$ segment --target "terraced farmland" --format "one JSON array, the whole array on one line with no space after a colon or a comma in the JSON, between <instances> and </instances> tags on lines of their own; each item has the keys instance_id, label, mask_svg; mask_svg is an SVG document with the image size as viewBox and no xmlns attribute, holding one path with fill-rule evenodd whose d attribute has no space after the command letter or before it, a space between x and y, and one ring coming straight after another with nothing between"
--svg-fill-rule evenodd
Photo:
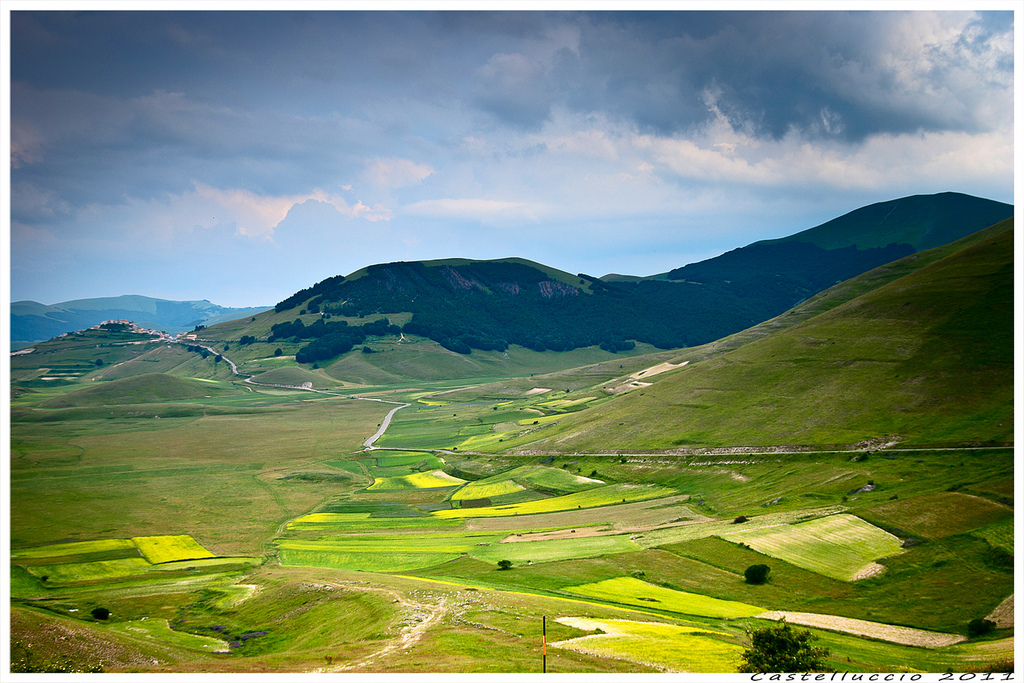
<instances>
[{"instance_id":1,"label":"terraced farmland","mask_svg":"<svg viewBox=\"0 0 1024 683\"><path fill-rule=\"evenodd\" d=\"M727 540L748 545L757 551L824 575L847 581L855 580L873 565L875 560L902 552L901 542L894 536L852 515L841 514L797 524L718 534Z\"/></svg>"}]
</instances>

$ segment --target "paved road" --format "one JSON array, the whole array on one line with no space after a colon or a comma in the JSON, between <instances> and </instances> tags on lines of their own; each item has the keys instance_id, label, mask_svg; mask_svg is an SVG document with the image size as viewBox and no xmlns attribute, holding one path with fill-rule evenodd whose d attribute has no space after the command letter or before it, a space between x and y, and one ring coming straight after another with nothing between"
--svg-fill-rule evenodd
<instances>
[{"instance_id":1,"label":"paved road","mask_svg":"<svg viewBox=\"0 0 1024 683\"><path fill-rule=\"evenodd\" d=\"M394 405L397 406L387 413L378 430L364 442L364 448L369 449L375 449L374 443L384 434L390 424L392 418L397 411L412 404L375 398L367 398L343 394L301 386L257 382L253 380L252 376L239 372L236 364L226 356L217 352L213 348L200 344L189 344L202 348L220 357L229 364L234 375L245 378L245 382L253 385L292 389L306 391L356 400L371 401ZM439 449L415 449L420 450L434 451ZM402 450L412 450L410 449L398 449ZM177 342L183 344L186 342Z\"/></svg>"}]
</instances>

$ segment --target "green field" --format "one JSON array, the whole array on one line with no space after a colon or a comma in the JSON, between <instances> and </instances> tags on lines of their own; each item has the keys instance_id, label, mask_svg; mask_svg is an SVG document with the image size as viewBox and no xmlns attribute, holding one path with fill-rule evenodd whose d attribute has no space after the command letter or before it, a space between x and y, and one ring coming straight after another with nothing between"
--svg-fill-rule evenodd
<instances>
[{"instance_id":1,"label":"green field","mask_svg":"<svg viewBox=\"0 0 1024 683\"><path fill-rule=\"evenodd\" d=\"M578 558L595 557L610 554L639 551L641 548L623 535L588 537L574 539L562 539L524 542L498 543L483 547L474 548L470 553L475 558L493 563L507 559L516 564L558 561Z\"/></svg>"},{"instance_id":2,"label":"green field","mask_svg":"<svg viewBox=\"0 0 1024 683\"><path fill-rule=\"evenodd\" d=\"M490 499L526 490L523 486L510 479L505 479L500 481L490 482L484 480L477 482L471 482L454 493L450 499L454 500L481 499L485 498Z\"/></svg>"},{"instance_id":3,"label":"green field","mask_svg":"<svg viewBox=\"0 0 1024 683\"><path fill-rule=\"evenodd\" d=\"M283 566L318 567L366 572L404 572L433 566L459 558L462 553L412 552L339 552L329 547L325 549L311 548L293 548L281 546L278 553Z\"/></svg>"},{"instance_id":4,"label":"green field","mask_svg":"<svg viewBox=\"0 0 1024 683\"><path fill-rule=\"evenodd\" d=\"M505 472L468 483L452 495L452 500L493 499L527 490L532 490L553 493L569 493L581 491L601 486L604 482L579 476L558 468L525 465Z\"/></svg>"},{"instance_id":5,"label":"green field","mask_svg":"<svg viewBox=\"0 0 1024 683\"><path fill-rule=\"evenodd\" d=\"M563 589L567 592L582 596L596 598L611 602L690 615L726 619L753 616L765 611L760 607L738 602L715 599L697 594L663 588L632 577L620 577L599 582L571 587Z\"/></svg>"},{"instance_id":6,"label":"green field","mask_svg":"<svg viewBox=\"0 0 1024 683\"><path fill-rule=\"evenodd\" d=\"M895 537L852 515L834 515L799 524L719 534L726 540L747 545L757 551L824 575L842 580L851 581L876 560L902 552L900 541Z\"/></svg>"},{"instance_id":7,"label":"green field","mask_svg":"<svg viewBox=\"0 0 1024 683\"><path fill-rule=\"evenodd\" d=\"M46 576L45 582L51 585L70 584L117 579L133 576L141 576L149 572L152 566L148 561L142 558L128 558L124 559L89 562L42 565L34 565L28 568L29 572L41 579Z\"/></svg>"},{"instance_id":8,"label":"green field","mask_svg":"<svg viewBox=\"0 0 1024 683\"><path fill-rule=\"evenodd\" d=\"M170 628L166 619L144 619L114 624L110 627L111 631L125 633L123 634L149 639L182 648L207 652L229 652L227 643L219 639L175 631Z\"/></svg>"},{"instance_id":9,"label":"green field","mask_svg":"<svg viewBox=\"0 0 1024 683\"><path fill-rule=\"evenodd\" d=\"M85 541L59 544L30 548L24 548L12 553L12 560L39 558L55 558L65 556L129 550L135 550L138 546L130 539L106 539L105 540Z\"/></svg>"},{"instance_id":10,"label":"green field","mask_svg":"<svg viewBox=\"0 0 1024 683\"><path fill-rule=\"evenodd\" d=\"M985 539L991 545L1002 549L1012 554L1015 548L1014 520L1006 520L977 529L972 531L972 535Z\"/></svg>"}]
</instances>

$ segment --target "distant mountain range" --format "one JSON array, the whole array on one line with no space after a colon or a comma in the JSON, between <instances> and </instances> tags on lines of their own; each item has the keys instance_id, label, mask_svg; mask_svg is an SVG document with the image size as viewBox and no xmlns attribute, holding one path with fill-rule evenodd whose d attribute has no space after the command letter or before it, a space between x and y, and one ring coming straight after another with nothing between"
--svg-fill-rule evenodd
<instances>
[{"instance_id":1,"label":"distant mountain range","mask_svg":"<svg viewBox=\"0 0 1024 683\"><path fill-rule=\"evenodd\" d=\"M473 350L502 350L512 344L539 350L561 351L599 345L608 350L623 350L640 341L664 349L700 345L747 328L775 316L828 287L876 267L924 249L954 241L1013 215L1013 206L958 193L912 196L868 206L787 238L754 243L721 256L655 276L639 277L573 275L518 258L481 261L458 259L380 264L364 268L350 275L331 277L282 301L275 308L275 329L270 339L314 340L316 353L300 354L299 358L322 361L349 350L366 335L351 325L351 319L412 313L400 332L428 337L451 350L466 354Z\"/></svg>"},{"instance_id":2,"label":"distant mountain range","mask_svg":"<svg viewBox=\"0 0 1024 683\"><path fill-rule=\"evenodd\" d=\"M198 325L208 325L266 311L268 307L232 308L220 306L207 301L172 301L136 295L75 300L46 306L30 300L11 303L11 348L16 349L66 333L88 328L107 320L118 319L131 320L141 327L157 329L171 333L178 333L194 329Z\"/></svg>"}]
</instances>

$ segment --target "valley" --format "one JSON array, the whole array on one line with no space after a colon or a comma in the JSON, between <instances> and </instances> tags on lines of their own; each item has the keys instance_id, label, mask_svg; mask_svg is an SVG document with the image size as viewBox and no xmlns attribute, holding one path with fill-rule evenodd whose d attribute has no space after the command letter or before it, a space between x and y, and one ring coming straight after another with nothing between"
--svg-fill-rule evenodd
<instances>
[{"instance_id":1,"label":"valley","mask_svg":"<svg viewBox=\"0 0 1024 683\"><path fill-rule=\"evenodd\" d=\"M196 672L540 672L544 619L549 672L733 672L749 642L748 631L781 618L812 630L836 671L998 671L1012 666L1014 630L1003 605L1014 596L1013 229L1012 220L866 271L766 320L705 344L665 349L637 340L631 348L588 346L546 352L509 342L504 348L453 350L451 340L408 332L409 310L336 313L330 321L370 327L351 350L305 363L295 358L309 342L302 331L325 319L309 305L323 290L294 296L295 305L208 327L179 342L110 330L91 330L51 340L11 357L11 658L13 671ZM755 564L769 567L767 582L750 583L744 573ZM992 630L975 634L968 624L987 617Z\"/></svg>"}]
</instances>

